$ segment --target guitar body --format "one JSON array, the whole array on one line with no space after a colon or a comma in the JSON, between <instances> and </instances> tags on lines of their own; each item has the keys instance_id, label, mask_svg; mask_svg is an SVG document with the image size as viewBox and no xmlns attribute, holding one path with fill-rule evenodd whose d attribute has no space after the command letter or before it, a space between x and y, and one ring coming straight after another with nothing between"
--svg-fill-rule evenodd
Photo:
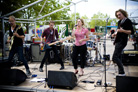
<instances>
[{"instance_id":1,"label":"guitar body","mask_svg":"<svg viewBox=\"0 0 138 92\"><path fill-rule=\"evenodd\" d=\"M51 48L48 44L44 44L44 45L41 49L42 53L43 52L48 49L52 49Z\"/></svg>"},{"instance_id":2,"label":"guitar body","mask_svg":"<svg viewBox=\"0 0 138 92\"><path fill-rule=\"evenodd\" d=\"M13 44L14 38L14 36L12 36L11 39L11 45L9 46L9 50L11 50ZM20 25L16 30L15 32L17 32L21 27Z\"/></svg>"},{"instance_id":3,"label":"guitar body","mask_svg":"<svg viewBox=\"0 0 138 92\"><path fill-rule=\"evenodd\" d=\"M12 36L11 39L11 43L9 47L9 50L11 50L14 38L14 36Z\"/></svg>"}]
</instances>

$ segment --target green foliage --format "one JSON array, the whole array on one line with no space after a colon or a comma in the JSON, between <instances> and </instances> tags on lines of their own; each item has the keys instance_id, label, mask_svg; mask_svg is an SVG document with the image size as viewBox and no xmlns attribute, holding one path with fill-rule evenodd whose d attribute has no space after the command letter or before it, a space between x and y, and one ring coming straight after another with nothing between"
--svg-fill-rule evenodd
<instances>
[{"instance_id":1,"label":"green foliage","mask_svg":"<svg viewBox=\"0 0 138 92\"><path fill-rule=\"evenodd\" d=\"M106 20L100 19L101 18L105 18L110 17L106 14L105 16L103 13L98 12L98 13L93 15L91 18L91 20L89 24L91 28L95 28L95 26L105 26L106 24Z\"/></svg>"},{"instance_id":2,"label":"green foliage","mask_svg":"<svg viewBox=\"0 0 138 92\"><path fill-rule=\"evenodd\" d=\"M69 2L60 2L60 0L47 0L47 1L42 11L38 17L38 15L43 5L46 0L43 0L43 1L36 4L32 6L18 12L14 14L13 15L17 18L31 19L35 19L47 14L59 9L60 9L70 4ZM18 9L24 6L34 2L38 0L0 0L1 4L0 2L0 6L3 8L0 8L0 12L2 12L1 16L2 15L4 15L8 13ZM69 14L66 12L70 10L70 8L67 8L63 10L55 13L42 19L40 19L41 21L50 20L58 20L69 19ZM43 25L45 23L41 23L37 22L37 25L41 25L39 24ZM26 28L30 25L28 24L23 24L27 27ZM57 22L56 24L60 24L59 23L61 24L61 22Z\"/></svg>"},{"instance_id":3,"label":"green foliage","mask_svg":"<svg viewBox=\"0 0 138 92\"><path fill-rule=\"evenodd\" d=\"M69 26L72 30L74 28L75 22L75 13L72 13L70 16L70 20L71 20L73 21L69 22ZM80 19L80 14L78 13L76 13L76 22L79 17Z\"/></svg>"}]
</instances>

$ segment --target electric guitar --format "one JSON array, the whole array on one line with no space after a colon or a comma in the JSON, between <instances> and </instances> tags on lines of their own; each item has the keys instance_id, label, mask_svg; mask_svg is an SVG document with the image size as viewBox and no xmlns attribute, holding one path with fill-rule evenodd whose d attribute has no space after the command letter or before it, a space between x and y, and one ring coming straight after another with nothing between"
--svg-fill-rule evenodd
<instances>
[{"instance_id":1,"label":"electric guitar","mask_svg":"<svg viewBox=\"0 0 138 92\"><path fill-rule=\"evenodd\" d=\"M116 41L120 38L117 37L121 37L118 35L121 35L117 32L115 39L113 43L115 46ZM125 18L122 23L122 20L121 23L119 25L119 29L123 29L123 27L122 26L127 18Z\"/></svg>"},{"instance_id":2,"label":"electric guitar","mask_svg":"<svg viewBox=\"0 0 138 92\"><path fill-rule=\"evenodd\" d=\"M11 50L13 44L14 38L16 36L12 36L11 39L11 43L9 47L9 50ZM22 27L20 26L18 27L17 28L15 32L16 32Z\"/></svg>"},{"instance_id":3,"label":"electric guitar","mask_svg":"<svg viewBox=\"0 0 138 92\"><path fill-rule=\"evenodd\" d=\"M54 45L56 44L64 41L73 39L73 37L69 36L61 40L53 42L48 44L46 43L44 43L43 48L42 46L41 51L45 51L47 49L51 49L51 47L49 46Z\"/></svg>"}]
</instances>

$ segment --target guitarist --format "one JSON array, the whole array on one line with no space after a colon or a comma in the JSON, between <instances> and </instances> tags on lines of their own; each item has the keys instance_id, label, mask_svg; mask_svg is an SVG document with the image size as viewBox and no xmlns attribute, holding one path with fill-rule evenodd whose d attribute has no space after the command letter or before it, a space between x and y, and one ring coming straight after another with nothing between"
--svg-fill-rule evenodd
<instances>
[{"instance_id":1,"label":"guitarist","mask_svg":"<svg viewBox=\"0 0 138 92\"><path fill-rule=\"evenodd\" d=\"M47 42L50 43L53 41L55 41L55 36L57 41L58 39L58 31L57 30L53 28L55 23L53 22L55 21L50 21L49 24L49 28L45 29L42 35L41 41L42 42L42 38L45 37L46 37ZM64 65L62 60L58 54L56 45L52 45L51 47L55 54L55 57L56 55L58 59L61 65L61 66L60 70L64 69ZM51 49L47 49L46 51L45 49L45 54L39 68L40 73L41 72L43 72L43 67L44 63L48 57L49 55L49 53ZM43 44L41 43L40 46L43 46Z\"/></svg>"},{"instance_id":2,"label":"guitarist","mask_svg":"<svg viewBox=\"0 0 138 92\"><path fill-rule=\"evenodd\" d=\"M16 52L17 53L18 53L19 58L20 62L21 60L25 66L26 70L26 75L29 76L31 75L31 72L30 72L28 64L26 59L24 58L23 53L23 40L25 36L23 30L20 26L16 25L16 21L14 16L10 16L9 19L10 26L9 31L9 37L7 41L7 42L11 42L9 41L12 40L11 38L13 37L13 44L11 44L11 49L9 53L9 56L8 61L11 62Z\"/></svg>"},{"instance_id":3,"label":"guitarist","mask_svg":"<svg viewBox=\"0 0 138 92\"><path fill-rule=\"evenodd\" d=\"M125 76L125 73L121 59L121 53L126 46L127 44L128 39L128 35L133 34L134 32L132 25L132 23L130 19L128 19L128 15L127 12L121 9L120 9L115 12L115 16L119 19L118 24L118 26L117 33L115 33L111 36L114 37L116 36L115 43L114 41L115 49L113 55L113 57L112 58L114 63L117 63L118 69L118 74L119 72L118 76Z\"/></svg>"}]
</instances>

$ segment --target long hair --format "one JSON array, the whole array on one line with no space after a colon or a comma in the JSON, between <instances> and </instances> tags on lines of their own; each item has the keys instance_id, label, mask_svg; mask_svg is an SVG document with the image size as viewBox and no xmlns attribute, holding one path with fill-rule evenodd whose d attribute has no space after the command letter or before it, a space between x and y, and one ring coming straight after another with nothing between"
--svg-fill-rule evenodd
<instances>
[{"instance_id":1,"label":"long hair","mask_svg":"<svg viewBox=\"0 0 138 92\"><path fill-rule=\"evenodd\" d=\"M116 11L115 14L116 18L118 18L117 13L120 12L127 18L128 16L127 12L125 10L121 9L120 9Z\"/></svg>"}]
</instances>

